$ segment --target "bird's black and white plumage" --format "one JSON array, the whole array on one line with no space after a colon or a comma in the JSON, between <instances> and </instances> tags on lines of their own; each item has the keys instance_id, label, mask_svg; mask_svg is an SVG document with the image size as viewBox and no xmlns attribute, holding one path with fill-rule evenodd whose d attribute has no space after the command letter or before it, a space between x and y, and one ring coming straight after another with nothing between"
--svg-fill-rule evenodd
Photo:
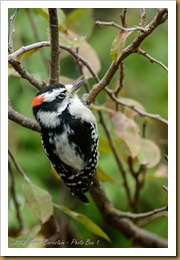
<instances>
[{"instance_id":1,"label":"bird's black and white plumage","mask_svg":"<svg viewBox=\"0 0 180 260\"><path fill-rule=\"evenodd\" d=\"M78 97L76 91L83 82L82 80L72 85L54 84L46 87L39 91L34 98L32 104L34 114L41 127L42 142L46 153L50 160L53 166L64 182L70 189L73 195L74 195L83 202L88 203L88 200L84 193L88 191L93 181L96 169L98 156L97 146L98 144L98 138L96 120L94 116L88 107L84 105Z\"/></svg>"}]
</instances>

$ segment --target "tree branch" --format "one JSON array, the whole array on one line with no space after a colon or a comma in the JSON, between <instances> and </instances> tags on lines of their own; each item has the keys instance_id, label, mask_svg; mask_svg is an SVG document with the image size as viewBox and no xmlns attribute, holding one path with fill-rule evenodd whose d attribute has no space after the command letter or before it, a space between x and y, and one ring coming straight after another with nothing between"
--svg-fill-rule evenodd
<instances>
[{"instance_id":1,"label":"tree branch","mask_svg":"<svg viewBox=\"0 0 180 260\"><path fill-rule=\"evenodd\" d=\"M26 117L23 115L14 110L10 102L10 99L8 99L8 118L13 121L25 127L35 131L40 132L40 127L38 123L37 122L37 121L31 119Z\"/></svg>"},{"instance_id":2,"label":"tree branch","mask_svg":"<svg viewBox=\"0 0 180 260\"><path fill-rule=\"evenodd\" d=\"M12 196L13 201L15 206L16 213L16 217L19 224L19 229L20 233L22 233L24 228L24 226L22 218L20 212L19 204L16 196L15 186L15 182L14 175L10 162L8 162L8 167L11 179L11 183L10 188Z\"/></svg>"},{"instance_id":3,"label":"tree branch","mask_svg":"<svg viewBox=\"0 0 180 260\"><path fill-rule=\"evenodd\" d=\"M115 96L119 96L118 95L120 91L123 87L124 86L123 82L125 74L124 71L124 62L122 61L119 66L120 75L119 78L119 83L117 87L114 91Z\"/></svg>"},{"instance_id":4,"label":"tree branch","mask_svg":"<svg viewBox=\"0 0 180 260\"><path fill-rule=\"evenodd\" d=\"M132 157L129 156L128 159L128 164L130 172L134 179L135 183L135 190L133 198L133 204L132 202L134 212L138 212L139 205L139 199L140 191L144 183L145 179L146 167L145 165L141 164L138 170L139 171L135 171L133 167L133 162Z\"/></svg>"},{"instance_id":5,"label":"tree branch","mask_svg":"<svg viewBox=\"0 0 180 260\"><path fill-rule=\"evenodd\" d=\"M76 52L72 50L73 49L65 45L61 44L60 43L60 47L65 50L72 54L73 56L85 66L86 66L89 71L96 82L99 82L99 78L98 76L93 70L91 66L87 60L86 60Z\"/></svg>"},{"instance_id":6,"label":"tree branch","mask_svg":"<svg viewBox=\"0 0 180 260\"><path fill-rule=\"evenodd\" d=\"M59 61L59 56L60 52L59 45L59 33L58 24L57 9L55 8L49 8L48 10L49 14L49 18L50 34L50 43L51 51L50 70L50 84L57 83L59 83L60 68Z\"/></svg>"},{"instance_id":7,"label":"tree branch","mask_svg":"<svg viewBox=\"0 0 180 260\"><path fill-rule=\"evenodd\" d=\"M89 93L86 99L86 103L89 105L90 104L94 101L96 97L110 82L115 73L119 67L119 64L127 57L134 52L136 52L139 47L141 43L148 35L152 33L155 28L162 23L167 19L167 9L160 9L152 21L146 26L146 30L142 32L139 32L139 33L131 44L124 49L120 58L116 63L112 62L108 70L104 76L99 82L99 80L98 76L94 73L91 67L87 61L86 61L70 48L64 45L58 45L61 47L65 49L71 53L74 57L79 59L89 70L93 77L96 81L97 84L95 85ZM8 60L9 62L22 77L27 79L30 83L37 87L38 89L43 87L45 85L44 82L40 83L35 80L32 76L24 70L22 70L22 68L20 64L17 60L17 58L25 52L30 50L47 46L51 45L50 44L49 42L40 42L24 47L20 48L19 50L14 53L10 55ZM154 117L158 119L159 116Z\"/></svg>"},{"instance_id":8,"label":"tree branch","mask_svg":"<svg viewBox=\"0 0 180 260\"><path fill-rule=\"evenodd\" d=\"M154 18L150 23L150 24L146 26L143 32L139 32L139 33L131 44L123 50L122 54L120 58L117 62L118 63L112 62L107 72L101 80L99 82L97 75L96 76L87 62L84 62L84 59L80 58L79 60L86 66L87 66L89 70L95 79L98 84L95 85L88 95L86 100L87 104L91 104L102 89L103 89L108 85L118 68L121 61L122 61L132 53L137 52L137 48L139 47L141 43L148 35L152 33L155 28L162 23L167 19L167 9L160 9L157 14ZM19 62L15 59L16 55L20 56L20 55L26 51L22 48L17 52L19 53L16 52L12 55L9 56L9 62L18 72L22 77L28 79L30 83L39 88L43 88L42 87L44 84L43 83L39 84L39 82L35 81L30 74L23 70ZM35 44L32 46L31 44L31 49L33 46L33 49L38 48L45 46L49 46L49 42L43 42L46 44L41 43ZM79 55L66 46L64 46L64 49L68 50L74 57L79 57ZM54 70L59 73L59 69L56 68L59 66L54 66ZM59 48L58 50L58 58L59 56ZM56 57L56 63L57 61L57 55ZM59 63L59 58L58 60L58 65ZM57 74L56 76L56 81L57 79Z\"/></svg>"},{"instance_id":9,"label":"tree branch","mask_svg":"<svg viewBox=\"0 0 180 260\"><path fill-rule=\"evenodd\" d=\"M116 102L121 105L129 108L137 112L140 116L145 117L147 117L158 120L168 125L168 121L160 116L161 115L156 114L152 114L141 110L133 105L128 104L123 101L115 96L115 95L110 89L106 88L105 89L105 90L110 97Z\"/></svg>"},{"instance_id":10,"label":"tree branch","mask_svg":"<svg viewBox=\"0 0 180 260\"><path fill-rule=\"evenodd\" d=\"M149 217L157 214L161 212L167 212L168 208L167 204L166 206L152 210L152 211L141 213L137 213L125 212L119 211L119 214L121 218L125 218L137 220L137 219Z\"/></svg>"},{"instance_id":11,"label":"tree branch","mask_svg":"<svg viewBox=\"0 0 180 260\"><path fill-rule=\"evenodd\" d=\"M141 25L144 29L146 26L146 15L145 8L141 8L140 10L141 14Z\"/></svg>"},{"instance_id":12,"label":"tree branch","mask_svg":"<svg viewBox=\"0 0 180 260\"><path fill-rule=\"evenodd\" d=\"M156 214L158 210L158 209L148 213L143 213L135 214L128 212L123 212L119 211L112 207L112 206L106 196L98 180L96 178L92 187L90 191L93 198L95 202L106 222L108 224L121 232L128 238L132 238L141 245L143 246L150 247L167 247L167 241L142 229L138 227L133 223L129 220L127 218L137 219L138 218L144 217L144 215L149 215ZM26 175L18 165L15 159L10 151L8 151L11 158L16 167L23 177L29 181L31 181L29 179ZM31 123L28 124L20 122L20 120L15 121L28 129L31 124ZM34 127L34 128L31 129L38 132L41 130ZM27 118L25 119L31 122L31 120ZM159 209L159 211L163 210L164 209Z\"/></svg>"},{"instance_id":13,"label":"tree branch","mask_svg":"<svg viewBox=\"0 0 180 260\"><path fill-rule=\"evenodd\" d=\"M21 168L16 161L10 149L8 147L8 153L10 157L16 168L23 178L29 183L31 183L31 180L29 178Z\"/></svg>"},{"instance_id":14,"label":"tree branch","mask_svg":"<svg viewBox=\"0 0 180 260\"><path fill-rule=\"evenodd\" d=\"M23 69L18 59L21 55L29 51L41 48L50 46L50 42L48 41L44 41L42 42L38 42L30 45L24 46L19 49L13 53L9 55L8 60L8 61L13 67L21 76L22 77L26 79L34 86L38 89L39 89L43 88L46 84L44 81L40 82L36 80L33 76ZM81 56L77 53L71 49L71 47L61 44L59 44L59 47L71 53L74 58L79 61L85 66L86 66L89 71L96 82L99 82L99 80L98 76L93 70L90 64L89 64L87 60L86 60Z\"/></svg>"},{"instance_id":15,"label":"tree branch","mask_svg":"<svg viewBox=\"0 0 180 260\"><path fill-rule=\"evenodd\" d=\"M30 84L31 82L31 85L36 87L37 89L41 89L47 84L44 81L40 82L33 77L33 75L28 72L22 67L20 62L16 60L10 59L8 61L13 67L21 76L23 78L29 81Z\"/></svg>"},{"instance_id":16,"label":"tree branch","mask_svg":"<svg viewBox=\"0 0 180 260\"><path fill-rule=\"evenodd\" d=\"M137 35L136 37L131 44L124 49L118 61L116 62L112 62L109 68L103 77L92 89L89 93L86 99L86 102L89 106L89 104L93 103L96 97L110 82L115 73L119 67L120 62L121 62L132 53L136 52L143 40L147 37L153 32L156 27L163 23L167 18L168 9L164 8L163 9L159 9L158 12L154 18L144 29L144 31L140 31Z\"/></svg>"},{"instance_id":17,"label":"tree branch","mask_svg":"<svg viewBox=\"0 0 180 260\"><path fill-rule=\"evenodd\" d=\"M142 49L138 48L137 51L138 54L143 56L149 59L151 63L155 63L161 66L162 67L168 72L168 68L161 62L155 59L148 54L144 51Z\"/></svg>"},{"instance_id":18,"label":"tree branch","mask_svg":"<svg viewBox=\"0 0 180 260\"><path fill-rule=\"evenodd\" d=\"M125 29L127 26L126 22L126 18L127 8L123 8L123 10L120 16L122 25Z\"/></svg>"},{"instance_id":19,"label":"tree branch","mask_svg":"<svg viewBox=\"0 0 180 260\"><path fill-rule=\"evenodd\" d=\"M164 185L162 187L168 194L168 187Z\"/></svg>"},{"instance_id":20,"label":"tree branch","mask_svg":"<svg viewBox=\"0 0 180 260\"><path fill-rule=\"evenodd\" d=\"M165 209L165 211L161 211L153 215L149 216L148 216L145 218L137 220L139 221L137 222L139 227L143 227L145 226L152 221L158 218L166 216L164 217L168 217L168 213Z\"/></svg>"},{"instance_id":21,"label":"tree branch","mask_svg":"<svg viewBox=\"0 0 180 260\"><path fill-rule=\"evenodd\" d=\"M167 240L151 233L141 228L140 228L136 225L130 220L126 218L125 219L121 213L121 212L114 208L110 202L107 198L104 191L101 186L97 178L94 181L94 183L91 188L90 192L99 210L99 211L107 224L114 228L118 231L124 234L127 238L131 238L135 242L136 242L141 246L148 248L167 248L168 246Z\"/></svg>"},{"instance_id":22,"label":"tree branch","mask_svg":"<svg viewBox=\"0 0 180 260\"><path fill-rule=\"evenodd\" d=\"M108 26L112 26L119 29L123 31L129 32L130 31L145 31L145 28L138 26L133 27L131 28L127 28L115 23L116 22L110 22L100 21L96 21L95 24L98 25Z\"/></svg>"},{"instance_id":23,"label":"tree branch","mask_svg":"<svg viewBox=\"0 0 180 260\"><path fill-rule=\"evenodd\" d=\"M108 130L107 126L104 121L104 119L102 115L103 114L99 112L100 123L101 123L104 129L108 140L116 161L122 177L128 201L131 207L133 202L132 200L129 186L127 181L126 172L124 168L121 160L118 154L118 152L116 146L115 146L110 133Z\"/></svg>"},{"instance_id":24,"label":"tree branch","mask_svg":"<svg viewBox=\"0 0 180 260\"><path fill-rule=\"evenodd\" d=\"M10 31L9 38L8 49L9 53L13 52L13 39L15 31L14 24L17 13L19 10L19 8L17 8L14 13L15 14L11 15L10 20Z\"/></svg>"}]
</instances>

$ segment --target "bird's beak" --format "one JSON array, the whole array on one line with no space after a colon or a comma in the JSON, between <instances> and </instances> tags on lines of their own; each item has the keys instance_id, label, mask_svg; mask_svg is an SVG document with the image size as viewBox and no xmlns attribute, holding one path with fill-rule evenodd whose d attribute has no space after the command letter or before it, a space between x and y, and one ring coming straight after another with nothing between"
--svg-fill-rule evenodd
<instances>
[{"instance_id":1,"label":"bird's beak","mask_svg":"<svg viewBox=\"0 0 180 260\"><path fill-rule=\"evenodd\" d=\"M84 83L84 79L83 79L79 81L74 83L71 91L71 94L78 90L79 87Z\"/></svg>"}]
</instances>

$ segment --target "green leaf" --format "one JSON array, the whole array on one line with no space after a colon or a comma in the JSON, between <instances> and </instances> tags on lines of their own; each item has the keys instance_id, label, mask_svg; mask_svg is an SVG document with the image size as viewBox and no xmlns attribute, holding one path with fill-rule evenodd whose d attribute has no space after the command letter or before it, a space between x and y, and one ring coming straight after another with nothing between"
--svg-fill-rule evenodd
<instances>
[{"instance_id":1,"label":"green leaf","mask_svg":"<svg viewBox=\"0 0 180 260\"><path fill-rule=\"evenodd\" d=\"M78 48L85 40L85 36L79 36L74 33L70 31L66 31L66 33L64 33L60 32L59 35L59 43L62 44L75 48Z\"/></svg>"},{"instance_id":2,"label":"green leaf","mask_svg":"<svg viewBox=\"0 0 180 260\"><path fill-rule=\"evenodd\" d=\"M128 148L132 157L133 158L137 156L139 154L141 146L140 130L138 126L134 120L130 118L129 118L119 111L120 112L114 112L112 115L112 120L114 124L116 133L121 140L124 141L124 142Z\"/></svg>"},{"instance_id":3,"label":"green leaf","mask_svg":"<svg viewBox=\"0 0 180 260\"><path fill-rule=\"evenodd\" d=\"M34 49L29 51L28 51L24 53L19 57L18 56L18 61L21 61L32 55L36 52L38 51L38 49Z\"/></svg>"},{"instance_id":4,"label":"green leaf","mask_svg":"<svg viewBox=\"0 0 180 260\"><path fill-rule=\"evenodd\" d=\"M83 8L79 9L74 9L71 13L67 15L67 28L71 30L79 35L86 35L87 38L90 37L93 31L94 25L94 21L92 13L92 9L88 8Z\"/></svg>"},{"instance_id":5,"label":"green leaf","mask_svg":"<svg viewBox=\"0 0 180 260\"><path fill-rule=\"evenodd\" d=\"M85 40L85 36L79 36L71 31L69 30L67 31L60 31L59 34L59 43L73 48L78 48ZM49 27L48 27L46 32L48 37L48 40L50 40L50 32Z\"/></svg>"},{"instance_id":6,"label":"green leaf","mask_svg":"<svg viewBox=\"0 0 180 260\"><path fill-rule=\"evenodd\" d=\"M52 198L50 194L45 190L37 186L32 183L25 182L23 186L23 192L27 205L33 214L35 214L42 223L42 224L46 222L50 217L53 213L53 207Z\"/></svg>"},{"instance_id":7,"label":"green leaf","mask_svg":"<svg viewBox=\"0 0 180 260\"><path fill-rule=\"evenodd\" d=\"M62 211L66 214L72 218L76 220L86 227L88 230L97 235L103 238L109 242L111 242L110 238L107 235L101 228L97 226L94 222L84 215L71 210L64 206L60 205L54 204L55 207Z\"/></svg>"},{"instance_id":8,"label":"green leaf","mask_svg":"<svg viewBox=\"0 0 180 260\"><path fill-rule=\"evenodd\" d=\"M112 154L112 150L109 144L109 142L107 138L105 137L99 137L99 145L98 150L100 154ZM117 147L120 145L120 141L118 137L112 137L113 142L114 142ZM93 106L92 110L94 108Z\"/></svg>"},{"instance_id":9,"label":"green leaf","mask_svg":"<svg viewBox=\"0 0 180 260\"><path fill-rule=\"evenodd\" d=\"M100 154L111 154L112 152L111 147L110 149L109 143L107 139L108 138L102 137L100 137L99 140L99 145L98 149Z\"/></svg>"},{"instance_id":10,"label":"green leaf","mask_svg":"<svg viewBox=\"0 0 180 260\"><path fill-rule=\"evenodd\" d=\"M58 18L58 22L60 31L66 31L67 30L66 21L66 16L62 9L60 8L57 9Z\"/></svg>"},{"instance_id":11,"label":"green leaf","mask_svg":"<svg viewBox=\"0 0 180 260\"><path fill-rule=\"evenodd\" d=\"M33 9L47 20L49 20L48 8L35 8Z\"/></svg>"},{"instance_id":12,"label":"green leaf","mask_svg":"<svg viewBox=\"0 0 180 260\"><path fill-rule=\"evenodd\" d=\"M114 40L112 44L110 53L112 58L116 63L120 57L125 46L125 44L127 37L133 32L131 31L128 32L124 31L120 31Z\"/></svg>"},{"instance_id":13,"label":"green leaf","mask_svg":"<svg viewBox=\"0 0 180 260\"><path fill-rule=\"evenodd\" d=\"M57 9L58 21L58 26L60 31L65 32L67 30L66 25L66 17L63 11L61 11L63 10L59 8ZM49 21L49 17L48 8L35 8L33 9L47 20Z\"/></svg>"},{"instance_id":14,"label":"green leaf","mask_svg":"<svg viewBox=\"0 0 180 260\"><path fill-rule=\"evenodd\" d=\"M160 162L161 156L160 150L158 146L152 141L147 139L142 139L141 142L141 150L138 156L138 161L139 159L140 164L145 164L148 168L152 168L154 167Z\"/></svg>"},{"instance_id":15,"label":"green leaf","mask_svg":"<svg viewBox=\"0 0 180 260\"><path fill-rule=\"evenodd\" d=\"M112 183L117 184L117 181L115 180L102 169L103 168L98 167L97 171L98 179L101 181L109 182Z\"/></svg>"}]
</instances>

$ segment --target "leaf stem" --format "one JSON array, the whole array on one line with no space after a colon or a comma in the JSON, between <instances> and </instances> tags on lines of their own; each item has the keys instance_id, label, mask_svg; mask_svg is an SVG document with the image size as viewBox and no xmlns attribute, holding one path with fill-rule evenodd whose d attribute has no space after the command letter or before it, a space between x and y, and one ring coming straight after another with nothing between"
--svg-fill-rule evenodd
<instances>
[{"instance_id":1,"label":"leaf stem","mask_svg":"<svg viewBox=\"0 0 180 260\"><path fill-rule=\"evenodd\" d=\"M20 168L22 167L20 167L15 159L15 158L12 153L10 149L8 147L8 153L10 157L16 168L23 178L29 183L31 183L31 181L24 171Z\"/></svg>"}]
</instances>

